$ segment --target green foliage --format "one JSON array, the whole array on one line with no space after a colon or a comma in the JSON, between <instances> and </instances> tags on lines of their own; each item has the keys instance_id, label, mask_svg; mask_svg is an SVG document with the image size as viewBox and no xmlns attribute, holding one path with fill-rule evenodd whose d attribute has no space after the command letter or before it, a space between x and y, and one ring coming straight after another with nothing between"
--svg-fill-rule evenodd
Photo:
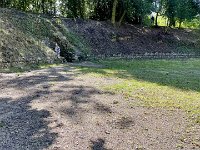
<instances>
[{"instance_id":1,"label":"green foliage","mask_svg":"<svg viewBox=\"0 0 200 150\"><path fill-rule=\"evenodd\" d=\"M97 20L109 20L111 18L112 8L112 1L114 0L93 0L93 1L92 5L94 6L93 10L94 9L92 14L91 14L90 18Z\"/></svg>"},{"instance_id":2,"label":"green foliage","mask_svg":"<svg viewBox=\"0 0 200 150\"><path fill-rule=\"evenodd\" d=\"M126 17L128 22L133 23L140 24L142 23L145 16L150 13L150 9L152 4L152 1L150 0L142 1L144 0L140 1L142 0L128 0L127 9L127 15Z\"/></svg>"},{"instance_id":3,"label":"green foliage","mask_svg":"<svg viewBox=\"0 0 200 150\"><path fill-rule=\"evenodd\" d=\"M199 6L198 1L190 0L135 0L117 0L117 5L115 17L117 22L120 21L121 23L124 19L127 22L134 24L140 24L146 22L146 18L152 11L162 16L167 16L168 20L168 24L167 25L176 27L176 22L178 22L180 27L184 21L190 21L196 17L200 10ZM114 0L59 0L61 1L53 0L1 0L0 7L15 8L19 10L45 14L52 15L60 15L65 17L76 18L91 18L97 20L110 20L112 17L112 11ZM158 20L156 18L156 26Z\"/></svg>"},{"instance_id":4,"label":"green foliage","mask_svg":"<svg viewBox=\"0 0 200 150\"><path fill-rule=\"evenodd\" d=\"M176 26L176 19L179 23L179 27L181 27L181 23L186 20L191 20L197 15L199 11L199 7L197 3L195 1L191 0L184 0L186 1L178 0L165 0L164 3L165 11L165 15L168 17L169 21L169 26Z\"/></svg>"},{"instance_id":5,"label":"green foliage","mask_svg":"<svg viewBox=\"0 0 200 150\"><path fill-rule=\"evenodd\" d=\"M199 29L200 27L200 18L198 17L197 17L189 21L186 21L188 20L183 21L182 26L184 28Z\"/></svg>"}]
</instances>

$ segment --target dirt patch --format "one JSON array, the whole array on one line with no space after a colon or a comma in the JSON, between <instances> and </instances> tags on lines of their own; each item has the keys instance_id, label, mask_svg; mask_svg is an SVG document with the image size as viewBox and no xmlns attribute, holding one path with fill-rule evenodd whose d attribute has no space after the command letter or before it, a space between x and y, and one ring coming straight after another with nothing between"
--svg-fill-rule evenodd
<instances>
[{"instance_id":1,"label":"dirt patch","mask_svg":"<svg viewBox=\"0 0 200 150\"><path fill-rule=\"evenodd\" d=\"M129 106L130 102L126 100L120 95L100 90L98 87L102 85L118 82L115 78L101 78L89 77L85 75L81 75L71 67L65 67L61 66L48 69L33 71L28 73L18 74L1 74L0 83L0 122L4 124L0 129L0 149L4 150L25 149L52 149L65 150L63 149L82 150L88 149L97 150L113 150L136 149L148 150L163 149L163 150L176 149L199 149L199 137L200 129L198 125L193 125L183 112L179 110L173 110L173 111L162 109L138 107Z\"/></svg>"}]
</instances>

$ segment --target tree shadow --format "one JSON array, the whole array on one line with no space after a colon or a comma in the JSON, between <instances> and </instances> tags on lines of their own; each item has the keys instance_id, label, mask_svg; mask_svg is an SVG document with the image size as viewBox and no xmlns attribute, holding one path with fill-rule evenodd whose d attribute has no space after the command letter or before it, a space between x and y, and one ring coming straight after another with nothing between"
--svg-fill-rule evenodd
<instances>
[{"instance_id":1,"label":"tree shadow","mask_svg":"<svg viewBox=\"0 0 200 150\"><path fill-rule=\"evenodd\" d=\"M63 71L64 68L50 68L41 72L39 71L34 71L30 73L26 73L19 76L9 77L3 78L9 74L4 74L0 80L0 86L2 87L0 90L10 90L14 89L18 91L28 91L26 95L21 96L18 98L13 98L6 96L0 96L0 125L4 125L0 129L0 144L0 149L44 149L50 147L55 141L58 136L59 136L57 132L52 132L53 128L48 127L53 123L47 119L52 117L51 114L52 110L48 110L47 108L41 110L33 109L31 106L32 103L40 101L38 103L52 102L58 104L66 101L70 102L70 106L55 105L55 108L62 116L63 112L66 117L69 117L65 119L70 122L75 124L80 121L87 113L92 111L97 112L101 114L106 115L113 112L111 108L100 101L96 101L92 95L102 95L104 94L111 95L114 93L108 92L103 92L93 87L84 85L72 85L67 83L74 80L74 74L67 74L63 75L60 71ZM55 85L58 84L57 88L52 90L49 82L54 82ZM88 110L81 106L84 104L88 104L92 106ZM46 99L50 94L52 96Z\"/></svg>"},{"instance_id":2,"label":"tree shadow","mask_svg":"<svg viewBox=\"0 0 200 150\"><path fill-rule=\"evenodd\" d=\"M73 75L69 75L65 76L60 73L59 74L60 68L51 68L49 69L45 69L47 70L42 72L44 73L37 75L29 75L24 77L24 76L12 79L9 79L1 81L1 84L3 84L7 86L7 88L11 87L23 89L26 88L34 87L38 85L42 85L51 83L52 82L61 82L73 80ZM40 70L36 70L36 72L38 71ZM43 87L46 88L48 87ZM49 85L45 85L47 86Z\"/></svg>"},{"instance_id":3,"label":"tree shadow","mask_svg":"<svg viewBox=\"0 0 200 150\"><path fill-rule=\"evenodd\" d=\"M39 110L31 108L31 103L39 99L43 99L47 95L59 93L58 94L63 93L62 89L56 90L51 91L49 83L52 82L58 83L61 82L73 80L72 75L67 75L65 76L59 73L59 68L55 69L56 68L51 68L41 73L34 74L34 72L30 73L32 74L27 73L20 76L15 76L11 78L6 78L4 77L10 74L4 74L0 80L0 87L1 85L0 91L2 94L2 90L6 90L15 89L21 91L28 90L27 94L24 95L17 98L13 98L4 96L0 96L0 125L1 123L0 132L0 149L4 150L11 149L9 150L16 149L43 149L47 148L52 145L58 136L58 133L52 132L52 129L48 126L51 122L47 119L51 116L50 111L45 109ZM15 95L15 92L13 95L7 94L11 96Z\"/></svg>"},{"instance_id":4,"label":"tree shadow","mask_svg":"<svg viewBox=\"0 0 200 150\"><path fill-rule=\"evenodd\" d=\"M105 140L100 138L94 141L92 140L90 141L91 143L90 147L91 149L92 150L112 150L110 149L105 148Z\"/></svg>"},{"instance_id":5,"label":"tree shadow","mask_svg":"<svg viewBox=\"0 0 200 150\"><path fill-rule=\"evenodd\" d=\"M116 120L113 120L111 123L114 128L121 129L127 129L133 127L135 124L135 120L134 122L133 118L129 117L123 117Z\"/></svg>"},{"instance_id":6,"label":"tree shadow","mask_svg":"<svg viewBox=\"0 0 200 150\"><path fill-rule=\"evenodd\" d=\"M57 137L57 133L51 132L51 130L48 126L49 122L45 120L51 116L49 111L45 110L40 110L32 109L29 105L29 103L38 97L36 92L32 95L30 95L22 97L18 99L13 99L8 97L4 98L0 98L0 103L1 107L0 112L0 121L3 125L0 128L0 149L4 150L11 149L9 150L16 149L43 149L49 147L54 141Z\"/></svg>"},{"instance_id":7,"label":"tree shadow","mask_svg":"<svg viewBox=\"0 0 200 150\"><path fill-rule=\"evenodd\" d=\"M64 106L61 108L60 109L60 113L63 113L68 117L74 122L76 123L80 123L85 119L83 119L86 114L95 112L100 114L103 115L111 114L113 112L111 108L107 105L106 105L101 102L96 100L93 96L98 95L102 95L104 94L109 95L113 95L113 93L111 92L103 92L93 87L87 86L68 86L66 87L61 87L64 89L68 89L68 95L65 96L65 99L67 99L67 101L70 101L70 105L68 106ZM84 104L92 106L88 108L86 108L82 107Z\"/></svg>"}]
</instances>

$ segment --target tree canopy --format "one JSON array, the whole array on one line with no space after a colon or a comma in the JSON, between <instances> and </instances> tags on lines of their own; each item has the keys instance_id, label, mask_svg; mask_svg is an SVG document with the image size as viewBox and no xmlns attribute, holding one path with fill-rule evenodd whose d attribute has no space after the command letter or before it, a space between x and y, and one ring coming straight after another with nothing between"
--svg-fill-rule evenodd
<instances>
[{"instance_id":1,"label":"tree canopy","mask_svg":"<svg viewBox=\"0 0 200 150\"><path fill-rule=\"evenodd\" d=\"M157 19L158 15L168 17L168 23L167 25L171 26L175 26L177 22L181 27L181 23L186 20L191 20L196 17L199 13L200 0L0 0L0 7L9 8L15 8L15 9L28 12L39 13L50 15L57 15L65 17L76 18L81 18L85 19L88 18L96 20L111 20L113 24L120 24L124 21L134 24L141 24L145 22L145 18L148 18L152 12L156 13L155 19L155 25L158 26Z\"/></svg>"}]
</instances>

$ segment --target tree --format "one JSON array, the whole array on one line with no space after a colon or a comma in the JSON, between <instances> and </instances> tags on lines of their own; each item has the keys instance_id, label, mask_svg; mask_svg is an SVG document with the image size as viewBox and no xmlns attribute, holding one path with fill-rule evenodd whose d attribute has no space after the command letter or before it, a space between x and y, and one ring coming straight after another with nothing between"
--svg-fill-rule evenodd
<instances>
[{"instance_id":1,"label":"tree","mask_svg":"<svg viewBox=\"0 0 200 150\"><path fill-rule=\"evenodd\" d=\"M116 20L116 12L117 8L118 0L114 0L113 4L112 13L112 20L111 20L113 25L115 26Z\"/></svg>"},{"instance_id":2,"label":"tree","mask_svg":"<svg viewBox=\"0 0 200 150\"><path fill-rule=\"evenodd\" d=\"M156 13L155 22L155 26L158 27L158 19L159 15L163 14L163 4L164 0L153 0L152 9L152 11Z\"/></svg>"},{"instance_id":3,"label":"tree","mask_svg":"<svg viewBox=\"0 0 200 150\"><path fill-rule=\"evenodd\" d=\"M35 13L39 13L51 15L55 15L58 11L61 16L75 18L84 18L82 19L88 18L96 20L111 20L112 24L114 25L118 24L120 26L123 21L133 24L142 24L147 17L151 11L156 12L156 16L155 25L158 26L158 15L165 15L168 19L168 26L175 26L178 21L181 28L182 22L186 20L191 20L200 12L199 10L200 4L200 0L140 0L0 0L0 7L13 8L24 11L30 11Z\"/></svg>"},{"instance_id":4,"label":"tree","mask_svg":"<svg viewBox=\"0 0 200 150\"><path fill-rule=\"evenodd\" d=\"M91 2L90 4L94 6L94 11L92 15L91 16L92 19L103 21L104 20L110 20L110 19L112 15L112 10L113 0L93 0L92 4Z\"/></svg>"},{"instance_id":5,"label":"tree","mask_svg":"<svg viewBox=\"0 0 200 150\"><path fill-rule=\"evenodd\" d=\"M184 20L190 20L194 18L197 14L198 12L198 8L197 3L196 3L192 0L187 0L183 1L179 0L176 0L177 4L176 9L176 17L179 23L179 28L181 28L181 25Z\"/></svg>"}]
</instances>

